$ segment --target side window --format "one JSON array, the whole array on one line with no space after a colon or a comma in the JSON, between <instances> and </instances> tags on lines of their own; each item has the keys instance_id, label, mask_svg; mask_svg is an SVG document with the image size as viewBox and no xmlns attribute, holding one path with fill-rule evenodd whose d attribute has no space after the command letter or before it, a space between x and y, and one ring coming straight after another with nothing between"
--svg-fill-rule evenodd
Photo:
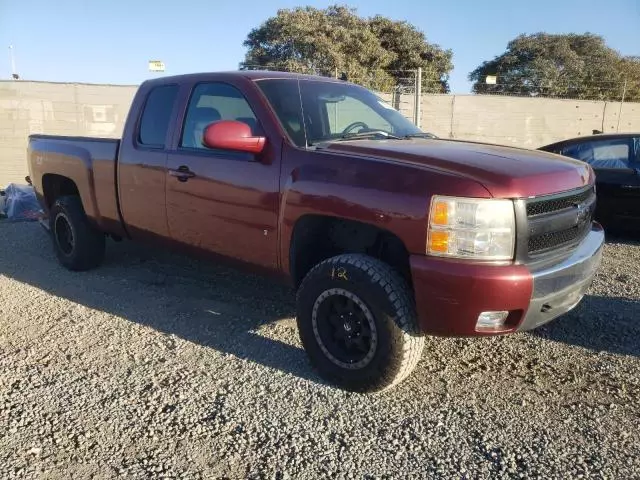
<instances>
[{"instance_id":1,"label":"side window","mask_svg":"<svg viewBox=\"0 0 640 480\"><path fill-rule=\"evenodd\" d=\"M587 161L592 155L592 148L589 143L578 143L563 147L559 153L565 156L584 161Z\"/></svg>"},{"instance_id":2,"label":"side window","mask_svg":"<svg viewBox=\"0 0 640 480\"><path fill-rule=\"evenodd\" d=\"M173 107L179 88L175 85L159 86L152 89L148 95L140 121L138 139L139 143L146 146L161 148L165 147L165 141Z\"/></svg>"},{"instance_id":3,"label":"side window","mask_svg":"<svg viewBox=\"0 0 640 480\"><path fill-rule=\"evenodd\" d=\"M248 124L254 135L259 134L259 126L256 118L248 103L240 91L231 85L223 83L204 83L196 86L193 91L189 103L183 127L183 131L180 146L189 148L208 149L202 143L204 130L210 123L220 120L235 120Z\"/></svg>"},{"instance_id":4,"label":"side window","mask_svg":"<svg viewBox=\"0 0 640 480\"><path fill-rule=\"evenodd\" d=\"M393 132L392 125L370 107L361 101L352 97L347 96L339 101L326 103L330 131L328 135L335 135L343 132L346 127L356 122L364 122L369 129L383 130L389 132ZM355 128L353 131L357 132L360 128Z\"/></svg>"},{"instance_id":5,"label":"side window","mask_svg":"<svg viewBox=\"0 0 640 480\"><path fill-rule=\"evenodd\" d=\"M589 142L578 143L564 148L562 154L588 163L594 168L621 169L626 169L630 168L630 156L629 141L626 139L617 139L613 140L597 140Z\"/></svg>"}]
</instances>

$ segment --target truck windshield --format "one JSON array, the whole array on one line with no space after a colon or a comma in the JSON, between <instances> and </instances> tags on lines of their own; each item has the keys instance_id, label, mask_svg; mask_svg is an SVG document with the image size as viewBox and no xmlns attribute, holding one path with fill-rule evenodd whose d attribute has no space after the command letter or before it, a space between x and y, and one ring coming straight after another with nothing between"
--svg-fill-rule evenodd
<instances>
[{"instance_id":1,"label":"truck windshield","mask_svg":"<svg viewBox=\"0 0 640 480\"><path fill-rule=\"evenodd\" d=\"M409 136L431 135L425 134L395 109L367 89L352 84L317 80L302 80L293 79L265 79L257 82L276 114L280 122L296 145L302 147L311 146L322 142L343 139L372 138L403 138Z\"/></svg>"}]
</instances>

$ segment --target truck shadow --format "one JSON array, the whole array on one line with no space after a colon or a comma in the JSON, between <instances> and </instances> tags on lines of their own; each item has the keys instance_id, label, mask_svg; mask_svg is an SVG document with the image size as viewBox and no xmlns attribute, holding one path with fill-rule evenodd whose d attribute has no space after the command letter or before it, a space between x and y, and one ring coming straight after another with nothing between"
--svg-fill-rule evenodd
<instances>
[{"instance_id":1,"label":"truck shadow","mask_svg":"<svg viewBox=\"0 0 640 480\"><path fill-rule=\"evenodd\" d=\"M597 352L603 352L640 357L640 302L629 298L586 295L576 309L548 324L529 332L542 338L588 349Z\"/></svg>"},{"instance_id":2,"label":"truck shadow","mask_svg":"<svg viewBox=\"0 0 640 480\"><path fill-rule=\"evenodd\" d=\"M101 311L151 328L167 335L164 343L171 345L173 335L205 347L318 383L324 383L312 369L299 342L295 322L294 294L289 287L277 283L270 279L127 242L108 242L106 261L100 268L87 272L69 272L57 264L48 236L34 223L9 226L15 231L15 244L4 245L0 252L0 274L95 310Z\"/></svg>"},{"instance_id":3,"label":"truck shadow","mask_svg":"<svg viewBox=\"0 0 640 480\"><path fill-rule=\"evenodd\" d=\"M325 384L311 367L299 342L295 321L294 294L290 288L263 277L128 242L108 242L107 257L103 266L90 272L69 272L60 266L54 256L49 238L38 225L31 224L0 225L11 229L0 249L0 274L4 275L75 303L149 327L166 335L165 344L171 345L173 336L319 384ZM587 295L574 311L530 333L552 341L573 345L593 350L640 357L640 302L618 297L604 297Z\"/></svg>"}]
</instances>

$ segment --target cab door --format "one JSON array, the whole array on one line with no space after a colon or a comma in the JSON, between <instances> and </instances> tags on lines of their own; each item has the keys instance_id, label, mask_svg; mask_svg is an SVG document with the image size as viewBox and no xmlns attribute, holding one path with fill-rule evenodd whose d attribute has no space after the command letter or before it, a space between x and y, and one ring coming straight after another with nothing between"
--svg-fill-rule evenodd
<instances>
[{"instance_id":1,"label":"cab door","mask_svg":"<svg viewBox=\"0 0 640 480\"><path fill-rule=\"evenodd\" d=\"M237 120L248 124L256 135L264 135L260 122L240 89L230 83L219 81L197 83L190 88L187 106L175 147L168 153L166 185L167 222L172 239L185 245L271 269L277 269L279 175L280 157L271 153L268 145L264 154L208 149L202 142L203 129L209 124L218 120Z\"/></svg>"},{"instance_id":2,"label":"cab door","mask_svg":"<svg viewBox=\"0 0 640 480\"><path fill-rule=\"evenodd\" d=\"M630 194L632 204L630 208L633 217L640 222L640 136L633 138L633 144L630 146L631 150L630 166L634 171L634 178L630 180L627 184L623 186Z\"/></svg>"},{"instance_id":3,"label":"cab door","mask_svg":"<svg viewBox=\"0 0 640 480\"><path fill-rule=\"evenodd\" d=\"M610 138L605 137L571 145L564 148L561 154L585 161L591 165L596 175L597 201L596 218L602 219L603 222L612 221L620 223L630 219L640 219L640 165L638 161L638 140L631 137Z\"/></svg>"}]
</instances>

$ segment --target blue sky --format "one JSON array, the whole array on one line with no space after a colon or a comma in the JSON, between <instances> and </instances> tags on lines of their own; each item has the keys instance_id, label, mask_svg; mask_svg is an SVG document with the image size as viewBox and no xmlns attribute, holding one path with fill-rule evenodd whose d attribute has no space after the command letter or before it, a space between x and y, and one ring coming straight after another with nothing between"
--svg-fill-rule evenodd
<instances>
[{"instance_id":1,"label":"blue sky","mask_svg":"<svg viewBox=\"0 0 640 480\"><path fill-rule=\"evenodd\" d=\"M0 0L0 78L10 78L9 45L13 43L18 73L25 79L36 80L127 84L136 84L154 75L147 71L147 60L158 59L165 61L168 74L235 69L244 56L243 41L249 31L281 8L308 5L320 7L339 2L356 8L361 16L380 14L399 20L408 20L425 33L429 41L453 50L455 70L450 74L453 93L469 92L470 86L466 75L479 64L503 52L508 41L520 33L551 32L592 32L602 35L611 47L626 55L640 55L640 0L539 0L535 2L519 2L512 0L477 1L375 0L344 2L285 0L246 0L239 2L212 0L153 1L146 0Z\"/></svg>"}]
</instances>

